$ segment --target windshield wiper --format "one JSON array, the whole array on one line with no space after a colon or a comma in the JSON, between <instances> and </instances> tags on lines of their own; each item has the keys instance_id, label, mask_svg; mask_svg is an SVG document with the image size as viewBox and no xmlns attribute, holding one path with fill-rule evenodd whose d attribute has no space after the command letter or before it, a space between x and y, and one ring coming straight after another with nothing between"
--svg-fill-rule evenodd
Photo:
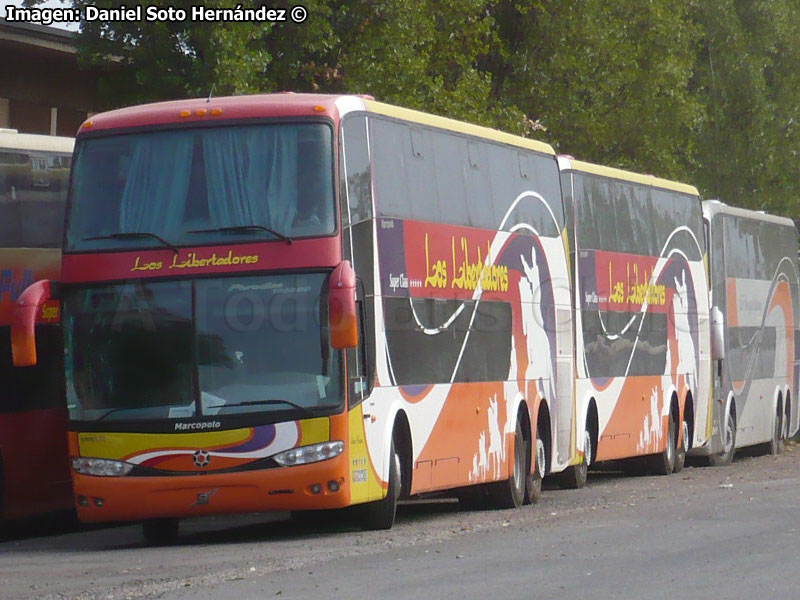
<instances>
[{"instance_id":1,"label":"windshield wiper","mask_svg":"<svg viewBox=\"0 0 800 600\"><path fill-rule=\"evenodd\" d=\"M82 241L88 241L110 239L155 239L159 241L164 245L170 248L176 254L180 253L178 247L156 234L148 232L119 232L105 235L95 236L82 238Z\"/></svg>"},{"instance_id":2,"label":"windshield wiper","mask_svg":"<svg viewBox=\"0 0 800 600\"><path fill-rule=\"evenodd\" d=\"M120 407L114 408L109 410L96 419L95 418L95 422L99 422L102 421L109 416L113 414L121 411L136 410L136 408Z\"/></svg>"},{"instance_id":3,"label":"windshield wiper","mask_svg":"<svg viewBox=\"0 0 800 600\"><path fill-rule=\"evenodd\" d=\"M214 233L218 232L223 233L243 233L253 231L264 231L270 233L279 239L284 241L291 245L293 242L292 238L275 230L265 226L252 224L253 225L243 225L204 229L187 231L187 233Z\"/></svg>"},{"instance_id":4,"label":"windshield wiper","mask_svg":"<svg viewBox=\"0 0 800 600\"><path fill-rule=\"evenodd\" d=\"M231 403L211 405L204 405L204 410L207 408L216 408L221 409L233 407L267 405L277 405L284 404L296 409L311 417L315 417L317 415L308 408L287 400L279 399L264 399L266 400L244 401L235 403Z\"/></svg>"}]
</instances>

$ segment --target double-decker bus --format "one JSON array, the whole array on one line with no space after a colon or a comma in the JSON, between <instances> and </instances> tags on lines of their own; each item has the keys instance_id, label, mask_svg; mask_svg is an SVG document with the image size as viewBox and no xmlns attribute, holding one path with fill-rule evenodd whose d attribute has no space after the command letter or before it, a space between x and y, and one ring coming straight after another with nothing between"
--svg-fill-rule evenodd
<instances>
[{"instance_id":1,"label":"double-decker bus","mask_svg":"<svg viewBox=\"0 0 800 600\"><path fill-rule=\"evenodd\" d=\"M78 514L83 521L142 520L149 541L172 539L180 518L213 513L340 508L358 504L364 528L390 528L398 497L452 489L468 502L512 507L536 499L544 474L562 472L568 480L586 467L573 410L573 331L565 229L558 166L553 150L546 144L353 96L280 94L152 104L93 116L78 134L60 281L37 281L22 294L15 322L15 363L37 362L32 327L44 301L59 298L63 315L70 457Z\"/></svg>"},{"instance_id":2,"label":"double-decker bus","mask_svg":"<svg viewBox=\"0 0 800 600\"><path fill-rule=\"evenodd\" d=\"M731 461L737 448L768 443L773 454L782 452L784 439L795 434L798 429L797 387L799 370L796 344L800 341L800 310L798 306L797 232L791 219L728 206L718 201L703 202L704 222L709 253L712 338L714 364L713 375L715 428L709 444L700 451L710 457L712 464L724 464Z\"/></svg>"},{"instance_id":3,"label":"double-decker bus","mask_svg":"<svg viewBox=\"0 0 800 600\"><path fill-rule=\"evenodd\" d=\"M21 369L13 368L11 353L11 321L15 303L24 289L39 278L58 279L60 270L62 235L73 139L40 135L20 134L13 130L0 130L0 520L18 518L73 507L66 443L66 411L63 398L63 351L57 306L50 304L45 307L35 328L35 336L40 349L38 365Z\"/></svg>"},{"instance_id":4,"label":"double-decker bus","mask_svg":"<svg viewBox=\"0 0 800 600\"><path fill-rule=\"evenodd\" d=\"M663 475L682 469L687 449L705 444L711 434L709 313L701 202L695 187L559 156L575 293L576 396L577 431L584 435L587 459L602 461L646 456L651 470Z\"/></svg>"}]
</instances>

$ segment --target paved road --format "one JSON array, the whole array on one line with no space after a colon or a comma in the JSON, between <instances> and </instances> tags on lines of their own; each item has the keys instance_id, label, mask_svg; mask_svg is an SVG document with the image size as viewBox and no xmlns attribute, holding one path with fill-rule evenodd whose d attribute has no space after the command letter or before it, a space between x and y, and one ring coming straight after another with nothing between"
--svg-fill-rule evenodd
<instances>
[{"instance_id":1,"label":"paved road","mask_svg":"<svg viewBox=\"0 0 800 600\"><path fill-rule=\"evenodd\" d=\"M214 518L185 523L179 545L166 548L144 548L138 527L126 526L58 532L43 537L23 530L0 542L0 598L82 598L246 599L330 597L353 598L593 598L798 598L800 563L800 447L790 446L785 455L743 458L726 468L690 468L669 477L627 477L618 473L592 473L588 487L579 491L548 490L540 504L517 511L462 512L450 501L402 506L396 527L388 532L361 532L347 524L298 524L281 515Z\"/></svg>"}]
</instances>

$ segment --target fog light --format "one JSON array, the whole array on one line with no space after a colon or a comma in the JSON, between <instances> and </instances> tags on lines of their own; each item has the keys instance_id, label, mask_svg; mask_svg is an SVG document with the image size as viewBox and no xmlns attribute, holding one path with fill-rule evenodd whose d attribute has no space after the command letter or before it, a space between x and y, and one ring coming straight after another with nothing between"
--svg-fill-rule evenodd
<instances>
[{"instance_id":1,"label":"fog light","mask_svg":"<svg viewBox=\"0 0 800 600\"><path fill-rule=\"evenodd\" d=\"M314 484L310 487L310 491L314 494L318 494L322 492L322 488L321 484L317 483L318 484Z\"/></svg>"},{"instance_id":2,"label":"fog light","mask_svg":"<svg viewBox=\"0 0 800 600\"><path fill-rule=\"evenodd\" d=\"M82 507L90 506L89 505L89 501L87 497L82 495L78 495L80 496L77 496L77 504Z\"/></svg>"},{"instance_id":3,"label":"fog light","mask_svg":"<svg viewBox=\"0 0 800 600\"><path fill-rule=\"evenodd\" d=\"M327 483L328 489L332 492L338 492L340 488L340 485L338 481L332 480Z\"/></svg>"},{"instance_id":4,"label":"fog light","mask_svg":"<svg viewBox=\"0 0 800 600\"><path fill-rule=\"evenodd\" d=\"M99 508L104 506L104 501L102 498L96 497L94 499L93 497L94 504Z\"/></svg>"}]
</instances>

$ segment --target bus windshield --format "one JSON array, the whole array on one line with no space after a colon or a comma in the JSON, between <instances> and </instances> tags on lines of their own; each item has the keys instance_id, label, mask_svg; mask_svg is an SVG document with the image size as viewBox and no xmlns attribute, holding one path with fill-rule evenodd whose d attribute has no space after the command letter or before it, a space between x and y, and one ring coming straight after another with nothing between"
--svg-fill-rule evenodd
<instances>
[{"instance_id":1,"label":"bus windshield","mask_svg":"<svg viewBox=\"0 0 800 600\"><path fill-rule=\"evenodd\" d=\"M173 245L193 246L245 241L328 235L335 231L334 192L331 126L319 123L305 123L192 128L127 134L116 134L83 140L78 147L71 191L66 250L71 251L157 247L157 235Z\"/></svg>"},{"instance_id":2,"label":"bus windshield","mask_svg":"<svg viewBox=\"0 0 800 600\"><path fill-rule=\"evenodd\" d=\"M71 159L71 155L47 150L9 150L0 148L0 247L60 248L62 241L65 199Z\"/></svg>"},{"instance_id":3,"label":"bus windshield","mask_svg":"<svg viewBox=\"0 0 800 600\"><path fill-rule=\"evenodd\" d=\"M67 293L63 304L66 347L67 397L72 421L139 421L293 411L302 416L341 406L338 353L330 348L320 300L326 276L317 272L291 275L233 277L188 281L152 282L148 281L75 289Z\"/></svg>"}]
</instances>

